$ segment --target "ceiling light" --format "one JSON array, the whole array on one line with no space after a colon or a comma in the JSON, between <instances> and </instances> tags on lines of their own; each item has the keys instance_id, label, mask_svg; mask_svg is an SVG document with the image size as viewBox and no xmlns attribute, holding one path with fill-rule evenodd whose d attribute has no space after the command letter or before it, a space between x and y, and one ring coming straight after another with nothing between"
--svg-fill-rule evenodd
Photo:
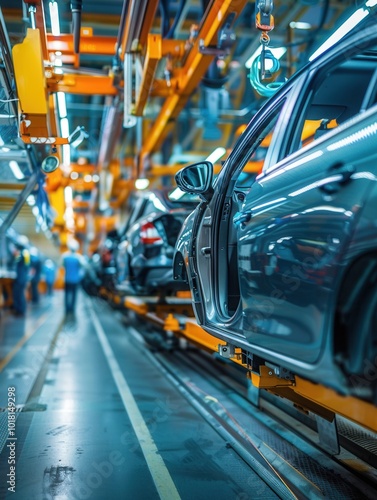
<instances>
[{"instance_id":1,"label":"ceiling light","mask_svg":"<svg viewBox=\"0 0 377 500\"><path fill-rule=\"evenodd\" d=\"M318 48L309 58L309 62L315 59L321 54L327 50L340 40L356 26L369 14L369 11L364 8L359 8ZM367 2L366 6L372 6L377 3L377 0L370 0L370 2ZM367 5L371 2L373 5Z\"/></svg>"},{"instance_id":2,"label":"ceiling light","mask_svg":"<svg viewBox=\"0 0 377 500\"><path fill-rule=\"evenodd\" d=\"M226 149L222 147L218 147L220 148L216 148L206 159L206 161L208 161L214 164L215 163L226 153Z\"/></svg>"},{"instance_id":3,"label":"ceiling light","mask_svg":"<svg viewBox=\"0 0 377 500\"><path fill-rule=\"evenodd\" d=\"M69 186L68 186L64 188L64 196L66 205L71 205L73 200L73 192L71 187Z\"/></svg>"},{"instance_id":4,"label":"ceiling light","mask_svg":"<svg viewBox=\"0 0 377 500\"><path fill-rule=\"evenodd\" d=\"M92 182L92 176L90 174L86 174L84 177L84 182Z\"/></svg>"},{"instance_id":5,"label":"ceiling light","mask_svg":"<svg viewBox=\"0 0 377 500\"><path fill-rule=\"evenodd\" d=\"M59 166L60 165L60 161L58 157L54 155L49 155L42 161L41 166L42 171L47 174L50 173L54 172Z\"/></svg>"},{"instance_id":6,"label":"ceiling light","mask_svg":"<svg viewBox=\"0 0 377 500\"><path fill-rule=\"evenodd\" d=\"M150 182L149 179L144 178L140 178L135 181L135 185L136 189L141 190L146 189L149 185Z\"/></svg>"},{"instance_id":7,"label":"ceiling light","mask_svg":"<svg viewBox=\"0 0 377 500\"><path fill-rule=\"evenodd\" d=\"M66 144L62 146L62 152L63 164L66 168L67 167L70 165L70 146L67 144Z\"/></svg>"},{"instance_id":8,"label":"ceiling light","mask_svg":"<svg viewBox=\"0 0 377 500\"><path fill-rule=\"evenodd\" d=\"M54 62L54 72L57 74L63 74L63 72L62 65L63 67L62 59L58 58L60 57L55 57Z\"/></svg>"},{"instance_id":9,"label":"ceiling light","mask_svg":"<svg viewBox=\"0 0 377 500\"><path fill-rule=\"evenodd\" d=\"M50 17L52 34L56 36L60 35L60 26L59 17L58 4L55 0L51 0L49 4Z\"/></svg>"},{"instance_id":10,"label":"ceiling light","mask_svg":"<svg viewBox=\"0 0 377 500\"><path fill-rule=\"evenodd\" d=\"M95 174L94 174L92 178L95 183L99 182L100 178L99 175Z\"/></svg>"},{"instance_id":11,"label":"ceiling light","mask_svg":"<svg viewBox=\"0 0 377 500\"><path fill-rule=\"evenodd\" d=\"M71 171L70 178L73 180L77 180L79 178L79 174L77 172L73 171L72 173Z\"/></svg>"},{"instance_id":12,"label":"ceiling light","mask_svg":"<svg viewBox=\"0 0 377 500\"><path fill-rule=\"evenodd\" d=\"M278 47L274 48L268 47L268 50L270 50L274 57L279 60L285 54L287 50L286 47ZM246 61L245 66L246 68L250 69L254 61L261 53L262 49L262 45L260 45L251 57ZM268 60L267 58L266 63L268 63L269 59ZM270 69L267 66L266 69Z\"/></svg>"},{"instance_id":13,"label":"ceiling light","mask_svg":"<svg viewBox=\"0 0 377 500\"><path fill-rule=\"evenodd\" d=\"M9 163L9 165L11 169L13 174L16 178L17 179L24 179L25 175L24 174L21 170L17 161L13 160L12 159Z\"/></svg>"},{"instance_id":14,"label":"ceiling light","mask_svg":"<svg viewBox=\"0 0 377 500\"><path fill-rule=\"evenodd\" d=\"M57 92L58 110L59 116L60 118L64 118L67 117L66 97L64 92Z\"/></svg>"},{"instance_id":15,"label":"ceiling light","mask_svg":"<svg viewBox=\"0 0 377 500\"><path fill-rule=\"evenodd\" d=\"M185 195L185 192L183 191L178 187L177 187L169 194L169 198L172 200L176 201L182 198L183 195Z\"/></svg>"},{"instance_id":16,"label":"ceiling light","mask_svg":"<svg viewBox=\"0 0 377 500\"><path fill-rule=\"evenodd\" d=\"M26 200L29 206L34 206L35 204L35 199L33 195L29 195Z\"/></svg>"},{"instance_id":17,"label":"ceiling light","mask_svg":"<svg viewBox=\"0 0 377 500\"><path fill-rule=\"evenodd\" d=\"M67 118L65 117L66 118L61 118L60 123L61 131L63 139L64 138L68 138L69 136L69 123Z\"/></svg>"},{"instance_id":18,"label":"ceiling light","mask_svg":"<svg viewBox=\"0 0 377 500\"><path fill-rule=\"evenodd\" d=\"M288 25L293 29L306 30L310 30L312 27L313 26L309 23L305 22L292 22Z\"/></svg>"}]
</instances>

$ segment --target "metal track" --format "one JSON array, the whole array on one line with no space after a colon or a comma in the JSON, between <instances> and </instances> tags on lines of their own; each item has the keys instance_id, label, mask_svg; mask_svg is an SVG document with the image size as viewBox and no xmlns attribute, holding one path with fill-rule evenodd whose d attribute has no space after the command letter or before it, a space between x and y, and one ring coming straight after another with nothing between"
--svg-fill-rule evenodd
<instances>
[{"instance_id":1,"label":"metal track","mask_svg":"<svg viewBox=\"0 0 377 500\"><path fill-rule=\"evenodd\" d=\"M187 352L183 353L175 352L173 356L162 353L150 354L141 341L140 347L149 358L199 412L203 415L234 449L269 485L281 498L305 498L361 499L376 499L377 489L355 475L315 447L304 440L272 418L259 410L237 392L233 386L238 384L224 382L225 375L219 377L219 370L211 367L210 360ZM136 337L140 335L131 329Z\"/></svg>"},{"instance_id":2,"label":"metal track","mask_svg":"<svg viewBox=\"0 0 377 500\"><path fill-rule=\"evenodd\" d=\"M222 363L214 362L214 356L209 356L201 351L196 358L196 363L203 366L218 378L220 377L224 384L232 388L245 398L261 408L267 413L288 425L289 417L293 418L290 426L295 432L299 433L318 447L322 447L317 431L317 422L314 414L305 414L298 410L291 401L280 398L262 389L256 398L254 392L259 390L251 386L252 397L250 397L250 387L246 388L247 380L242 370L237 366L221 359ZM336 419L339 442L342 448L340 453L332 458L344 466L351 469L354 474L359 475L361 470L364 481L371 482L373 488L377 488L377 435L346 419L337 415Z\"/></svg>"}]
</instances>

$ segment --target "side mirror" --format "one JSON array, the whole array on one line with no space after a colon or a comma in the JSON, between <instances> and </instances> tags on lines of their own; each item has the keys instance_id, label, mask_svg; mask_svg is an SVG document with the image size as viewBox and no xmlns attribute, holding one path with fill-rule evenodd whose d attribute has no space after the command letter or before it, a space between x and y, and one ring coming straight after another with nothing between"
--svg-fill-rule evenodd
<instances>
[{"instance_id":1,"label":"side mirror","mask_svg":"<svg viewBox=\"0 0 377 500\"><path fill-rule=\"evenodd\" d=\"M59 167L60 163L60 161L58 157L51 155L49 156L48 156L43 160L41 164L41 168L43 172L48 174L53 172Z\"/></svg>"},{"instance_id":2,"label":"side mirror","mask_svg":"<svg viewBox=\"0 0 377 500\"><path fill-rule=\"evenodd\" d=\"M213 193L212 183L213 179L213 167L212 163L208 161L193 164L183 168L174 176L178 187L183 191L192 194L197 194L206 201L210 201Z\"/></svg>"}]
</instances>

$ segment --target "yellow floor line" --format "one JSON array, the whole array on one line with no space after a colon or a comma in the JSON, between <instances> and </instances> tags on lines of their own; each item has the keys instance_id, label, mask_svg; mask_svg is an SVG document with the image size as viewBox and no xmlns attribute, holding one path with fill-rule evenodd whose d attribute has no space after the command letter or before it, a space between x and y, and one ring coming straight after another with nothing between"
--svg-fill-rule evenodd
<instances>
[{"instance_id":1,"label":"yellow floor line","mask_svg":"<svg viewBox=\"0 0 377 500\"><path fill-rule=\"evenodd\" d=\"M106 358L115 382L122 399L124 406L136 435L160 498L163 500L179 500L180 496L166 466L152 437L139 409L130 389L125 379L104 331L92 306L90 305L92 312L92 318L98 337Z\"/></svg>"},{"instance_id":2,"label":"yellow floor line","mask_svg":"<svg viewBox=\"0 0 377 500\"><path fill-rule=\"evenodd\" d=\"M34 334L39 328L46 320L51 313L43 314L37 323L33 328L31 332L25 334L17 343L13 348L0 362L0 373L4 368L13 358L19 351L22 347Z\"/></svg>"}]
</instances>

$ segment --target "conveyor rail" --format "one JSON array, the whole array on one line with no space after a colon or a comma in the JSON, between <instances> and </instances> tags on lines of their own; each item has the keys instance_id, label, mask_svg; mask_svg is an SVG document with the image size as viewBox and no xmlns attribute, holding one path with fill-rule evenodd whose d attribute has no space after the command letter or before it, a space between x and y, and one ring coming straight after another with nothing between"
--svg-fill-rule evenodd
<instances>
[{"instance_id":1,"label":"conveyor rail","mask_svg":"<svg viewBox=\"0 0 377 500\"><path fill-rule=\"evenodd\" d=\"M329 425L336 415L340 415L377 433L377 408L373 404L354 397L339 395L332 389L308 381L296 376L294 382L285 385L284 380L277 377L267 369L259 374L247 372L248 376L259 389L264 388L276 395L290 400L304 411L310 411L318 415L318 418L323 420L325 432L337 432L336 428L332 431ZM132 311L141 318L159 327L163 336L165 336L164 342L168 340L165 344L171 347L171 339L173 335L177 339L177 346L182 345L178 340L185 340L210 352L219 352L219 345L227 345L224 341L212 336L197 324L192 310L191 301L184 292L181 296L167 297L162 300L158 297L147 297L123 296L116 293L107 293L106 298L116 306ZM247 370L240 349L235 348L235 356L230 359ZM337 435L332 437L337 440Z\"/></svg>"}]
</instances>

